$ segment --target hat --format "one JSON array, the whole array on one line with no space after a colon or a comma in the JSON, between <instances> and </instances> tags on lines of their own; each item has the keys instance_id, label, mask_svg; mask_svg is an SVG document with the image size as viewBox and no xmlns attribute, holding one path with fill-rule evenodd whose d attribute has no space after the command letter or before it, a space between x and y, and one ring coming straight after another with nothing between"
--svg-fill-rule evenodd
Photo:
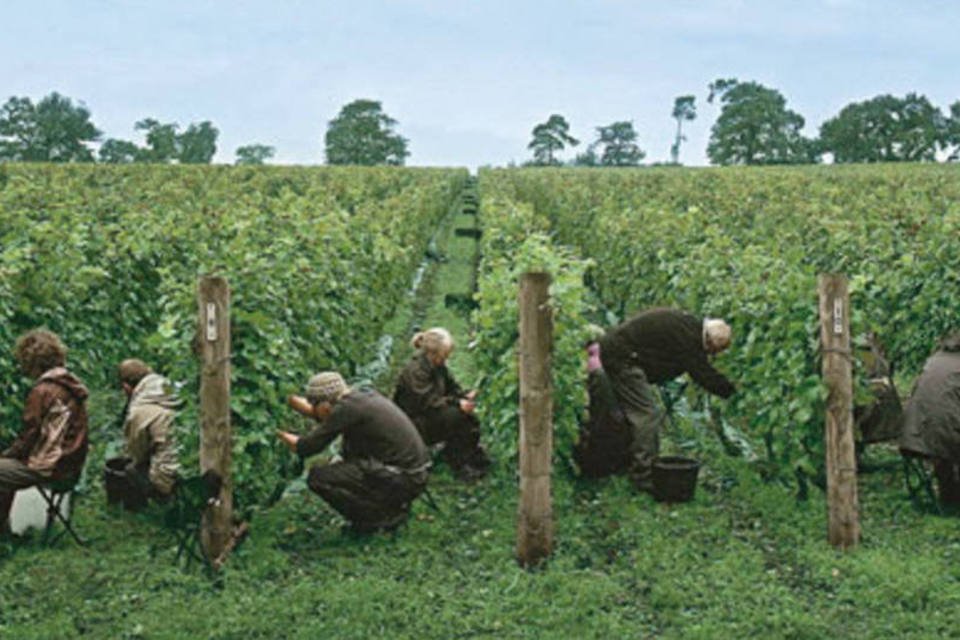
<instances>
[{"instance_id":1,"label":"hat","mask_svg":"<svg viewBox=\"0 0 960 640\"><path fill-rule=\"evenodd\" d=\"M339 399L350 390L342 377L339 373L332 371L325 371L317 374L311 377L305 387L305 394L308 401L315 405L324 402L334 402Z\"/></svg>"}]
</instances>

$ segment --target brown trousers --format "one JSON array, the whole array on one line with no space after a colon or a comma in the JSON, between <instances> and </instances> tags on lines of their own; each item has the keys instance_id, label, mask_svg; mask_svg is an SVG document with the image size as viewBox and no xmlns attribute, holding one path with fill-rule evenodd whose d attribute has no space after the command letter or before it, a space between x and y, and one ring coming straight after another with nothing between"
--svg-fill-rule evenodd
<instances>
[{"instance_id":1,"label":"brown trousers","mask_svg":"<svg viewBox=\"0 0 960 640\"><path fill-rule=\"evenodd\" d=\"M0 532L5 531L8 527L9 514L16 491L48 482L49 478L31 469L21 461L11 458L0 457Z\"/></svg>"}]
</instances>

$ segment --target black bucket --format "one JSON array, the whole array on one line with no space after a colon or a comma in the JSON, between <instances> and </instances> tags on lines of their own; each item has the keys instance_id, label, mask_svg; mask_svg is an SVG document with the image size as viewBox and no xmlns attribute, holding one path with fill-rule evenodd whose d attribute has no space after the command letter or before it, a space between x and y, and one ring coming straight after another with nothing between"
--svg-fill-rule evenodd
<instances>
[{"instance_id":1,"label":"black bucket","mask_svg":"<svg viewBox=\"0 0 960 640\"><path fill-rule=\"evenodd\" d=\"M655 458L652 467L653 498L658 501L674 503L691 501L694 495L700 463L696 460L690 458L675 456L664 456Z\"/></svg>"},{"instance_id":2,"label":"black bucket","mask_svg":"<svg viewBox=\"0 0 960 640\"><path fill-rule=\"evenodd\" d=\"M146 503L145 497L140 494L131 484L128 480L125 468L129 461L127 458L120 457L107 460L104 469L104 485L108 504L113 505L122 504L125 509L132 511L137 511L143 508Z\"/></svg>"}]
</instances>

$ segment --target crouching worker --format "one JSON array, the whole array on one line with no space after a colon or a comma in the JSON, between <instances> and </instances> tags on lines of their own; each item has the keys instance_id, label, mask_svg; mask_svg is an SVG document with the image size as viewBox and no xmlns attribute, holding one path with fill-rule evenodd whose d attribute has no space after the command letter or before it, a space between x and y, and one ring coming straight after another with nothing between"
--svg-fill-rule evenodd
<instances>
[{"instance_id":1,"label":"crouching worker","mask_svg":"<svg viewBox=\"0 0 960 640\"><path fill-rule=\"evenodd\" d=\"M108 497L121 500L128 509L135 510L145 505L148 499L166 502L174 491L179 471L178 455L173 423L181 403L169 380L154 371L142 361L128 358L120 364L118 371L120 384L128 399L123 418L124 457L108 461L105 473Z\"/></svg>"},{"instance_id":2,"label":"crouching worker","mask_svg":"<svg viewBox=\"0 0 960 640\"><path fill-rule=\"evenodd\" d=\"M627 470L636 488L643 491L652 491L652 464L659 451L659 433L664 416L657 405L652 384L664 383L686 372L694 381L710 393L726 398L734 393L734 385L711 365L708 357L727 349L731 340L730 327L720 319L702 319L681 310L656 308L642 312L608 331L587 346L591 410L601 419L591 421L582 432L574 454L583 474L595 477Z\"/></svg>"},{"instance_id":3,"label":"crouching worker","mask_svg":"<svg viewBox=\"0 0 960 640\"><path fill-rule=\"evenodd\" d=\"M15 442L0 455L0 534L9 531L9 514L15 492L21 489L42 484L75 482L81 474L88 450L88 421L86 407L87 389L79 379L65 368L67 349L56 334L42 329L29 332L18 339L15 345L15 356L24 374L35 380L24 405L22 418L23 428Z\"/></svg>"},{"instance_id":4,"label":"crouching worker","mask_svg":"<svg viewBox=\"0 0 960 640\"><path fill-rule=\"evenodd\" d=\"M308 486L350 522L352 530L357 533L371 533L378 530L393 530L406 521L413 500L425 490L430 465L427 448L411 421L397 406L374 390L351 389L337 372L322 372L312 377L307 384L304 397L290 396L287 401L294 410L319 422L314 430L304 437L280 430L277 435L294 452L303 458L322 452L338 435L342 437L342 461L316 465L308 472Z\"/></svg>"},{"instance_id":5,"label":"crouching worker","mask_svg":"<svg viewBox=\"0 0 960 640\"><path fill-rule=\"evenodd\" d=\"M903 455L933 460L941 504L953 506L960 505L960 331L942 340L937 351L926 361L922 372L905 407L903 429L898 446Z\"/></svg>"},{"instance_id":6,"label":"crouching worker","mask_svg":"<svg viewBox=\"0 0 960 640\"><path fill-rule=\"evenodd\" d=\"M475 391L464 392L445 365L454 348L453 336L445 329L437 327L416 334L410 343L417 351L400 373L393 399L411 419L427 445L443 444L443 458L460 479L471 480L484 476L490 467L490 460L480 443L480 426L475 414Z\"/></svg>"}]
</instances>

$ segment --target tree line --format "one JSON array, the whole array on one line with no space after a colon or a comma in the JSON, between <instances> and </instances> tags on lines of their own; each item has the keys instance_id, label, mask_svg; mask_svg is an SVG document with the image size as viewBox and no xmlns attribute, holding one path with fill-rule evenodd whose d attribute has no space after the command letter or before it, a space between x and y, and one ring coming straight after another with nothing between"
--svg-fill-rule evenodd
<instances>
[{"instance_id":1,"label":"tree line","mask_svg":"<svg viewBox=\"0 0 960 640\"><path fill-rule=\"evenodd\" d=\"M921 94L909 93L902 97L885 94L844 106L838 114L823 123L816 139L803 136L804 117L789 108L782 93L759 83L728 78L709 83L706 100L721 107L706 149L712 165L805 164L831 160L835 163L960 161L960 99L945 112ZM132 129L142 136L142 142L103 137L86 105L54 92L35 103L28 97L11 97L0 109L0 161L136 163L210 163L217 151L218 130L208 119L185 127L149 117L136 122ZM409 155L409 141L396 131L397 121L385 113L379 100L359 99L346 104L328 125L324 140L326 163L348 165L403 165ZM577 147L581 142L571 135L569 122L559 113L534 126L528 148L533 154L527 165L546 166L566 164L591 167L638 166L646 156L632 121L622 120L595 128L595 139L568 163L558 157L565 149ZM671 115L677 124L668 164L679 164L684 124L698 117L695 95L676 96ZM257 143L237 147L234 162L241 165L263 165L275 155L275 147Z\"/></svg>"},{"instance_id":2,"label":"tree line","mask_svg":"<svg viewBox=\"0 0 960 640\"><path fill-rule=\"evenodd\" d=\"M806 122L801 115L787 107L787 101L780 92L754 81L741 81L732 78L716 80L708 85L707 103L719 103L720 113L712 128L707 150L709 161L716 165L760 165L816 163L829 159L837 163L902 162L937 161L938 155L949 161L960 161L960 100L952 104L946 114L923 95L911 92L901 98L887 94L847 105L836 115L823 123L817 138L806 138L801 132ZM638 166L646 153L638 147L638 136L631 121L620 121L596 128L596 139L569 163L576 166ZM570 125L561 114L552 114L547 121L534 126L528 147L534 155L527 165L543 166L564 164L556 155L568 147L576 147L580 142L569 134ZM670 164L679 164L680 146L686 140L681 126L697 117L695 95L676 97L671 115L676 121L676 135L670 151Z\"/></svg>"},{"instance_id":3,"label":"tree line","mask_svg":"<svg viewBox=\"0 0 960 640\"><path fill-rule=\"evenodd\" d=\"M93 123L91 111L82 103L54 92L34 103L29 97L11 97L0 109L0 162L98 162L111 164L150 163L209 164L216 153L219 129L207 120L190 124L183 130L177 122L165 122L149 117L136 122L132 128L143 137L142 143L116 138L103 139L103 132ZM384 113L380 102L362 99L345 105L336 118L329 122L325 138L325 151L328 164L402 165L409 154L407 140L395 132L396 121ZM240 146L235 151L237 165L259 165L265 163L275 155L274 147L258 143ZM96 154L91 146L100 142Z\"/></svg>"}]
</instances>

